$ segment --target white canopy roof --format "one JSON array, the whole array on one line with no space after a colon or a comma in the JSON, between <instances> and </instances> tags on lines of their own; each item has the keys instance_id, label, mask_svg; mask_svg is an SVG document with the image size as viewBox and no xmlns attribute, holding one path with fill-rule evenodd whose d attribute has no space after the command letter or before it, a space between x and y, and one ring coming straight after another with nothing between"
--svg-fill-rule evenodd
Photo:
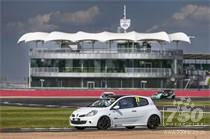
<instances>
[{"instance_id":1,"label":"white canopy roof","mask_svg":"<svg viewBox=\"0 0 210 139\"><path fill-rule=\"evenodd\" d=\"M50 33L40 32L33 32L31 33L27 33L21 36L21 37L18 41L18 43L22 41L26 42L35 41L45 41L45 39L49 34Z\"/></svg>"},{"instance_id":2,"label":"white canopy roof","mask_svg":"<svg viewBox=\"0 0 210 139\"><path fill-rule=\"evenodd\" d=\"M182 41L186 42L191 43L190 39L191 38L184 33L182 32L178 32L176 33L169 34L169 37L171 41Z\"/></svg>"},{"instance_id":3,"label":"white canopy roof","mask_svg":"<svg viewBox=\"0 0 210 139\"><path fill-rule=\"evenodd\" d=\"M138 41L145 41L149 40L160 41L171 42L176 41L180 41L184 42L191 43L190 38L189 36L184 33L181 32L169 34L165 32L149 33L139 33L134 31L125 33L117 33L109 32L93 33L89 33L80 31L76 33L52 32L50 33L42 32L37 32L27 33L20 37L20 38L18 41L18 43L22 42L39 41L45 41L43 42L52 41L65 40L73 42L85 41L89 40L94 41L98 41L102 42L118 40L128 40L137 42Z\"/></svg>"}]
</instances>

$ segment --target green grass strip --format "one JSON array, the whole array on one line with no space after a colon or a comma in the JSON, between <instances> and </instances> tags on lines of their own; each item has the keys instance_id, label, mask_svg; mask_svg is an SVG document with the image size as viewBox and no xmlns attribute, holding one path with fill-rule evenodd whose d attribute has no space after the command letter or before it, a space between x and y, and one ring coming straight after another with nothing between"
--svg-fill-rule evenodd
<instances>
[{"instance_id":1,"label":"green grass strip","mask_svg":"<svg viewBox=\"0 0 210 139\"><path fill-rule=\"evenodd\" d=\"M74 109L72 108L46 108L30 107L26 107L6 106L0 106L0 128L68 128L70 127L69 122L69 117L71 113L72 113ZM186 124L184 125L197 124L210 125L210 113L204 113L202 117L199 121L195 123L190 119L185 122L180 122L178 118L179 116L180 118L180 113L176 112L176 114L174 115L172 120L168 119L172 112L165 112L164 115L164 120L165 126L171 125L174 126L180 126ZM197 112L194 116L195 120L198 116L198 113ZM191 115L190 111L189 114L187 115Z\"/></svg>"},{"instance_id":2,"label":"green grass strip","mask_svg":"<svg viewBox=\"0 0 210 139\"><path fill-rule=\"evenodd\" d=\"M68 120L70 115L74 109L72 108L43 108L25 107L5 106L0 106L0 128L46 128L55 128L53 127L60 128L66 128L71 126L69 126L69 122Z\"/></svg>"}]
</instances>

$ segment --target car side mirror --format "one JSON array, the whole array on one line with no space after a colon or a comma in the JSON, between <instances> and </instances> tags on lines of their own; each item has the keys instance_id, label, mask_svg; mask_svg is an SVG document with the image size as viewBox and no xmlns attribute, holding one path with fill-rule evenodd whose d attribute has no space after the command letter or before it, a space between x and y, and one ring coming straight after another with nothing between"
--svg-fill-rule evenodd
<instances>
[{"instance_id":1,"label":"car side mirror","mask_svg":"<svg viewBox=\"0 0 210 139\"><path fill-rule=\"evenodd\" d=\"M118 110L120 107L117 105L113 107L113 110Z\"/></svg>"}]
</instances>

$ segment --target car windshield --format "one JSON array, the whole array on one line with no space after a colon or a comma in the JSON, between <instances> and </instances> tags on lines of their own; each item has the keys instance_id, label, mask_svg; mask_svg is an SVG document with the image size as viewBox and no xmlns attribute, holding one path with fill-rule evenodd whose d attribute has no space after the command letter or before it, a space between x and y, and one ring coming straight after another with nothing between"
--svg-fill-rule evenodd
<instances>
[{"instance_id":1,"label":"car windshield","mask_svg":"<svg viewBox=\"0 0 210 139\"><path fill-rule=\"evenodd\" d=\"M110 106L114 101L115 103L115 99L100 99L96 101L90 105L88 106L91 107L106 107Z\"/></svg>"}]
</instances>

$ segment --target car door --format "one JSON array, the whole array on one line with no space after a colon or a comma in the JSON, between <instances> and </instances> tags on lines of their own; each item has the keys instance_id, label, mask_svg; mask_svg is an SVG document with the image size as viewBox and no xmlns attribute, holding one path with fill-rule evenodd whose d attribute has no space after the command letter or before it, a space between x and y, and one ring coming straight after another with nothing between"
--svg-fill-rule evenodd
<instances>
[{"instance_id":1,"label":"car door","mask_svg":"<svg viewBox=\"0 0 210 139\"><path fill-rule=\"evenodd\" d=\"M131 124L135 123L138 119L136 118L138 118L136 114L137 112L136 101L134 97L126 97L121 99L113 106L113 107L117 105L119 106L119 110L118 108L117 110L111 109L111 113L110 117L112 118L113 124L114 125L116 126L121 125Z\"/></svg>"},{"instance_id":2,"label":"car door","mask_svg":"<svg viewBox=\"0 0 210 139\"><path fill-rule=\"evenodd\" d=\"M137 110L136 114L137 118L136 124L141 125L143 125L148 122L147 121L148 115L149 115L151 110L149 104L148 100L146 98L138 97L139 96L135 97L137 107L136 108L136 112Z\"/></svg>"}]
</instances>

